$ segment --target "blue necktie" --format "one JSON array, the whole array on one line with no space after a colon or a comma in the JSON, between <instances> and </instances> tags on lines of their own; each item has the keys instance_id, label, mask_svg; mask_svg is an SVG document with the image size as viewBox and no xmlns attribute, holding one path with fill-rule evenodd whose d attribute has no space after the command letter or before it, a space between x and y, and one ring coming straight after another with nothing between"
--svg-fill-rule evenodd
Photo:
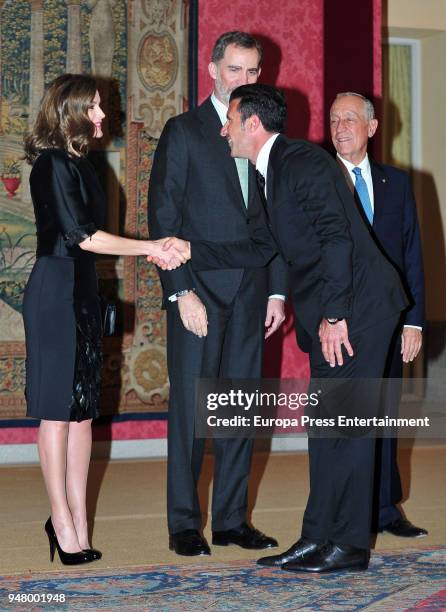
<instances>
[{"instance_id":1,"label":"blue necktie","mask_svg":"<svg viewBox=\"0 0 446 612\"><path fill-rule=\"evenodd\" d=\"M371 225L373 224L373 211L366 182L362 176L361 172L361 168L355 167L352 171L355 175L355 189L358 195L365 213Z\"/></svg>"}]
</instances>

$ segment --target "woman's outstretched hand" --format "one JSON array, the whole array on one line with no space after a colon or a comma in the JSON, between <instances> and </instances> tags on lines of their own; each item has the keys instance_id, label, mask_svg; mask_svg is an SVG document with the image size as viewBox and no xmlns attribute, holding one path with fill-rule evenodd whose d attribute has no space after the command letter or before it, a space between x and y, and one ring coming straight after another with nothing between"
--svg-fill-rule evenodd
<instances>
[{"instance_id":1,"label":"woman's outstretched hand","mask_svg":"<svg viewBox=\"0 0 446 612\"><path fill-rule=\"evenodd\" d=\"M191 251L190 242L174 237L169 237L149 242L149 253L147 256L147 261L154 263L163 270L172 270L187 262L191 256Z\"/></svg>"}]
</instances>

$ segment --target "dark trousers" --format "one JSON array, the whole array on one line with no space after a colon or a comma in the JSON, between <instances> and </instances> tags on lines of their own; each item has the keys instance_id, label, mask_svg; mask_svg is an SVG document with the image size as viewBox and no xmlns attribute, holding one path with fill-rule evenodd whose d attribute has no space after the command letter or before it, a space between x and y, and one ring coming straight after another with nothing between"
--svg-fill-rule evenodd
<instances>
[{"instance_id":1,"label":"dark trousers","mask_svg":"<svg viewBox=\"0 0 446 612\"><path fill-rule=\"evenodd\" d=\"M169 305L167 316L167 352L170 383L170 394L168 424L168 457L167 508L169 533L175 533L187 529L200 529L202 523L197 488L203 459L205 439L195 438L195 386L197 378L259 378L261 374L263 346L265 307L247 308L241 291L230 307L216 311L208 311L208 334L206 338L200 338L185 329L181 321L176 304ZM212 503L212 527L214 531L236 528L246 520L248 483L252 453L252 439L226 439L216 438L213 442L215 461Z\"/></svg>"},{"instance_id":2,"label":"dark trousers","mask_svg":"<svg viewBox=\"0 0 446 612\"><path fill-rule=\"evenodd\" d=\"M343 438L309 437L310 493L305 512L302 529L302 536L321 542L328 540L335 543L349 545L364 549L369 549L372 511L375 447L376 440L372 437L350 437ZM349 338L355 354L351 359L344 350L344 365L331 368L326 362L322 354L319 342L315 340L313 349L310 355L311 379L335 378L358 379L358 385L355 391L358 395L358 407L361 400L360 380L368 378L378 379L382 377L391 338L399 318L396 315ZM381 391L378 384L373 384L372 388L367 386L366 391L370 406L375 406L377 416ZM342 404L334 407L338 415L346 415L346 408Z\"/></svg>"},{"instance_id":3,"label":"dark trousers","mask_svg":"<svg viewBox=\"0 0 446 612\"><path fill-rule=\"evenodd\" d=\"M397 438L383 438L377 440L374 510L373 530L380 529L395 520L401 518L402 514L397 505L402 499L402 490L400 474L397 462ZM402 327L398 326L391 341L385 369L384 377L391 379L387 385L384 381L382 400L384 413L393 417L397 417L401 398L401 383L396 380L402 378L401 331Z\"/></svg>"}]
</instances>

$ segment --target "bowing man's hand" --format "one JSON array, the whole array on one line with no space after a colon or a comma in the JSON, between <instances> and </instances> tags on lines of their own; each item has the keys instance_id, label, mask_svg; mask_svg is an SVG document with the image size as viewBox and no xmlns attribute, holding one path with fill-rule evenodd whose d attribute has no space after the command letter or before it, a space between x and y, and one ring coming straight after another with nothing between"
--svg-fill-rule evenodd
<instances>
[{"instance_id":1,"label":"bowing man's hand","mask_svg":"<svg viewBox=\"0 0 446 612\"><path fill-rule=\"evenodd\" d=\"M171 238L167 237L159 240L149 241L149 251L147 255L147 261L154 263L163 270L172 270L187 262L190 258L190 243L176 238Z\"/></svg>"},{"instance_id":2,"label":"bowing man's hand","mask_svg":"<svg viewBox=\"0 0 446 612\"><path fill-rule=\"evenodd\" d=\"M163 247L163 251L170 251L172 250L179 255L184 259L184 263L191 259L191 246L190 242L176 237L170 237L165 240Z\"/></svg>"},{"instance_id":3,"label":"bowing man's hand","mask_svg":"<svg viewBox=\"0 0 446 612\"><path fill-rule=\"evenodd\" d=\"M345 319L340 319L337 323L331 324L325 319L323 319L319 327L319 336L321 343L321 349L324 357L331 367L335 367L337 362L338 366L343 366L342 345L343 344L349 356L352 357L354 353L349 341L347 324Z\"/></svg>"}]
</instances>

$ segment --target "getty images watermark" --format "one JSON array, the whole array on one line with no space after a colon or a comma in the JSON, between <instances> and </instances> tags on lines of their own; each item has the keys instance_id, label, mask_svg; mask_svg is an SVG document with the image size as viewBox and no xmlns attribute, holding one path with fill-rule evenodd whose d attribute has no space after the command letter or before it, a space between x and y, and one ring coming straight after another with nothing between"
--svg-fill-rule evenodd
<instances>
[{"instance_id":1,"label":"getty images watermark","mask_svg":"<svg viewBox=\"0 0 446 612\"><path fill-rule=\"evenodd\" d=\"M401 379L314 379L310 382L303 379L269 379L257 380L221 379L200 379L196 388L196 437L241 437L281 435L302 435L314 437L405 437L446 438L446 407L443 401L427 396L428 387L425 380L410 381L410 385Z\"/></svg>"}]
</instances>

